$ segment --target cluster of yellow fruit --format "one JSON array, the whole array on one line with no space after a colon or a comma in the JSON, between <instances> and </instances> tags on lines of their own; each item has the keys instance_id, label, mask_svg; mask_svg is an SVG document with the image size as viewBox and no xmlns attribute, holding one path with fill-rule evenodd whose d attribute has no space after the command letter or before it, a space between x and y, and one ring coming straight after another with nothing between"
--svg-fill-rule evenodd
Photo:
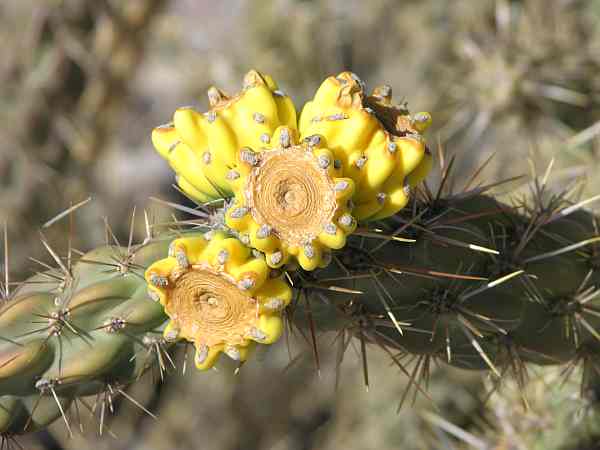
<instances>
[{"instance_id":1,"label":"cluster of yellow fruit","mask_svg":"<svg viewBox=\"0 0 600 450\"><path fill-rule=\"evenodd\" d=\"M152 135L153 145L175 171L179 187L191 198L200 203L222 200L226 202L225 224L232 236L183 238L175 241L173 254L148 268L147 279L155 296L159 297L171 321L164 337L188 339L196 344L196 363L199 368L210 368L221 351L242 362L252 342L269 343L277 339L282 331L281 311L291 300L291 289L279 278L269 276L270 270L297 263L303 270L311 271L328 265L333 250L342 248L359 223L391 216L407 204L411 189L426 176L431 166L431 158L422 135L432 120L427 113L410 114L404 105L392 105L390 86L381 86L366 95L364 83L353 73L345 72L325 80L312 100L305 105L298 120L293 101L281 91L270 76L252 70L244 77L243 90L232 98L213 86L208 92L210 110L202 114L191 108L179 108L174 115L173 122L156 128ZM260 252L260 256L252 255L250 248Z\"/></svg>"}]
</instances>

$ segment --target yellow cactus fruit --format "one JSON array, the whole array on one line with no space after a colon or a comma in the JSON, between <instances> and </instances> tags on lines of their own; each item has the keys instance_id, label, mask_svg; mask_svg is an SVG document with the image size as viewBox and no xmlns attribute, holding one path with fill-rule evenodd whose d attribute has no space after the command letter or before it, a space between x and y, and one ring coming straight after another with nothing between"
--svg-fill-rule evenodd
<instances>
[{"instance_id":1,"label":"yellow cactus fruit","mask_svg":"<svg viewBox=\"0 0 600 450\"><path fill-rule=\"evenodd\" d=\"M302 143L298 143L295 130L282 126L275 131L271 147L255 153L250 149L242 149L238 158L239 162L234 185L235 199L226 212L225 221L227 226L236 231L243 242L264 253L267 264L275 269L288 262L290 258L295 258L303 269L310 270L326 266L330 259L332 249L339 249L345 245L347 235L353 232L356 226L356 220L351 214L351 198L354 193L354 180L343 177L341 167L331 151L323 146L318 135L309 136Z\"/></svg>"},{"instance_id":2,"label":"yellow cactus fruit","mask_svg":"<svg viewBox=\"0 0 600 450\"><path fill-rule=\"evenodd\" d=\"M198 369L203 370L212 367L222 352L237 361L244 362L256 343L271 344L279 338L283 331L282 310L291 302L292 290L280 277L271 277L272 272L263 259L251 257L251 251L238 240L220 232L210 232L202 236L198 235L176 239L171 244L168 257L152 264L144 274L153 298L159 299L170 320L164 332L165 339L170 342L182 339L194 343L196 351L195 362Z\"/></svg>"},{"instance_id":3,"label":"yellow cactus fruit","mask_svg":"<svg viewBox=\"0 0 600 450\"><path fill-rule=\"evenodd\" d=\"M270 76L252 70L245 75L242 92L230 97L213 86L207 91L210 105L209 112L201 113L189 107L180 108L175 111L172 123L155 128L152 134L153 144L160 155L167 160L176 173L179 186L187 195L201 203L216 199L232 196L230 172L236 168L236 156L241 148L248 147L259 150L270 142L276 128L283 125L296 130L296 111L291 99L278 89L277 85Z\"/></svg>"},{"instance_id":4,"label":"yellow cactus fruit","mask_svg":"<svg viewBox=\"0 0 600 450\"><path fill-rule=\"evenodd\" d=\"M356 188L353 200L355 204L354 215L360 221L385 218L402 209L408 202L411 188L425 177L430 166L428 152L422 134L432 122L429 113L418 113L411 116L405 106L396 106L391 104L391 89L388 85L375 88L370 96L366 96L364 83L353 73L344 72L336 77L330 77L323 82L312 100L305 105L300 116L299 127L302 139L315 134L324 137L324 145L332 151L335 158L341 162L344 176L354 180Z\"/></svg>"}]
</instances>

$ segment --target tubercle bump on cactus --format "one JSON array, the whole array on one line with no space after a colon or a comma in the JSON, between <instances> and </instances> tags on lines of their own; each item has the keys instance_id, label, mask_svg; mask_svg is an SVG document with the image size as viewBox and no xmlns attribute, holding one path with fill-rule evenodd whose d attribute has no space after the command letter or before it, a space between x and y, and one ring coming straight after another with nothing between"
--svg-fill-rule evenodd
<instances>
[{"instance_id":1,"label":"tubercle bump on cactus","mask_svg":"<svg viewBox=\"0 0 600 450\"><path fill-rule=\"evenodd\" d=\"M367 347L380 346L410 381L400 405L411 391L424 393L433 360L468 369L489 370L498 382L510 372L522 386L527 380L527 364L584 364L584 385L600 373L597 362L600 340L600 310L595 304L600 292L598 219L583 208L589 201L570 200L567 191L552 195L544 177L533 179L533 199L508 206L488 194L493 185L474 187L471 179L460 192L453 189L452 160L440 167L441 185L435 193L422 181L433 165L421 135L431 120L427 114L409 115L405 107L391 105L391 90L384 85L366 97L361 79L348 72L327 79L303 110L297 127L294 107L270 77L252 71L247 75L243 91L232 99L214 88L209 91L211 110L203 115L187 108L176 111L173 124L153 130L153 144L177 172L179 186L186 195L197 200L203 211L188 230L189 221L174 222L177 231L149 237L141 244L121 248L118 242L91 251L71 265L45 244L59 268L39 273L10 295L7 281L2 292L11 299L0 310L0 404L13 415L0 415L0 433L10 436L43 427L62 416L67 425L65 410L81 396L131 384L154 362L162 373L171 360L167 348L178 340L194 343L198 369L211 368L222 352L242 364L255 344L272 344L282 332L284 313L290 325L311 331L315 361L318 367L317 330L338 332L339 364L352 337L360 341L365 385L369 383ZM156 362L134 357L141 350L156 352ZM66 359L62 342L66 339L75 343ZM33 326L31 318L38 317L45 324Z\"/></svg>"},{"instance_id":2,"label":"tubercle bump on cactus","mask_svg":"<svg viewBox=\"0 0 600 450\"><path fill-rule=\"evenodd\" d=\"M69 246L67 257L61 257L43 237L42 241L58 267L43 264L42 270L11 291L7 271L3 284L4 301L0 308L0 406L0 433L7 442L19 435L44 428L56 420L62 419L70 435L74 431L67 414L69 408L88 410L94 416L97 408L90 406L85 397L97 394L96 406L100 401L100 424L104 423L104 414L109 411L114 398L122 396L141 408L140 404L125 392L125 388L155 366L163 379L168 364L173 364L167 350L170 343L161 337L166 318L162 308L148 293L143 271L150 263L165 256L170 242L176 235L171 233L156 238L149 236L142 244L120 246L107 224L107 234L115 242L95 249L79 257Z\"/></svg>"}]
</instances>

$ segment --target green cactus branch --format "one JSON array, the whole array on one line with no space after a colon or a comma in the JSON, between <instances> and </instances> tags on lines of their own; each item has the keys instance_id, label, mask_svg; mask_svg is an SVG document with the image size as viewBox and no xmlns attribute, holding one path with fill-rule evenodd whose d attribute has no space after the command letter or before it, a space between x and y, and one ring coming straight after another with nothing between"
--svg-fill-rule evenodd
<instances>
[{"instance_id":1,"label":"green cactus branch","mask_svg":"<svg viewBox=\"0 0 600 450\"><path fill-rule=\"evenodd\" d=\"M433 360L463 368L489 371L498 382L510 376L522 387L526 385L528 364L563 364L584 366L584 385L598 376L599 335L597 234L596 217L583 209L584 202L568 201L563 194L551 196L546 185L534 179L535 196L528 207L502 205L479 188L453 193L446 183L434 194L425 185L407 208L385 220L361 225L342 250L335 251L331 265L314 271L285 269L296 295L286 314L290 325L311 340L317 367L321 345L316 337L323 331L336 332L340 364L351 339L357 339L362 353L365 384L369 383L367 348L381 347L411 381L401 403L408 398L409 389L426 394L427 379ZM174 364L162 333L168 319L147 288L143 272L154 262L168 255L170 242L185 231L170 231L128 246L108 245L83 254L60 258L47 243L58 267L48 267L19 286L0 309L0 390L2 409L0 428L6 437L40 429L59 419L70 429L66 411L77 404L84 409L87 396L108 392L126 396L125 388L153 365L162 373ZM178 228L210 230L219 220L195 219L173 223ZM222 216L216 207L207 212L211 218Z\"/></svg>"}]
</instances>

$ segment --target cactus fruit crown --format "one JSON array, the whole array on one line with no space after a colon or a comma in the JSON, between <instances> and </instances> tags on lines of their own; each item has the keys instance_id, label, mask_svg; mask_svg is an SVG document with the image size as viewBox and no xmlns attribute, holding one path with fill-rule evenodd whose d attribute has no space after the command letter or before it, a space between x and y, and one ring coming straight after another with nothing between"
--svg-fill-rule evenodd
<instances>
[{"instance_id":1,"label":"cactus fruit crown","mask_svg":"<svg viewBox=\"0 0 600 450\"><path fill-rule=\"evenodd\" d=\"M271 277L271 271L263 259L250 256L250 249L234 238L228 237L223 233L212 234L176 239L170 245L168 257L152 264L145 273L152 291L158 298L170 320L164 331L165 339L172 342L180 338L193 342L196 348L195 365L200 369L212 367L222 351L236 361L245 361L254 342L269 344L278 339L283 329L281 310L288 305L292 297L291 288L279 277Z\"/></svg>"},{"instance_id":2,"label":"cactus fruit crown","mask_svg":"<svg viewBox=\"0 0 600 450\"><path fill-rule=\"evenodd\" d=\"M5 438L44 427L61 417L70 430L65 410L88 405L84 397L103 393L109 403L118 394L130 399L123 388L140 377L149 367L157 366L161 374L173 363L168 349L179 342L194 344L197 369L213 368L222 353L242 365L257 344L272 344L283 334L283 313L294 327L311 329L315 362L319 362L316 329L339 332L342 357L352 335L360 339L365 382L368 386L367 344L380 346L409 378L408 390L422 391L432 359L468 369L487 369L499 377L510 371L521 385L526 380L526 364L581 363L586 386L599 379L600 308L595 305L600 289L598 220L582 207L591 202L570 199L567 191L551 195L546 178L533 177L533 199L510 207L485 194L495 185L476 185L476 175L457 192L451 179L453 159L440 158L440 187L435 193L423 181L433 164L422 135L431 121L428 113L409 114L405 105L393 105L390 88L382 85L366 96L364 83L349 71L325 80L298 118L293 104L270 77L252 70L245 77L243 90L232 98L215 88L209 90L210 111L202 114L188 107L176 110L172 123L158 127L152 133L153 144L174 170L180 190L198 205L198 210L177 206L201 219L174 223L175 228L155 236L147 219L148 237L139 245L120 246L117 239L79 257L61 257L44 241L59 269L48 266L10 293L8 279L1 284L7 301L0 308L0 434ZM402 361L408 355L415 365L410 373Z\"/></svg>"}]
</instances>

